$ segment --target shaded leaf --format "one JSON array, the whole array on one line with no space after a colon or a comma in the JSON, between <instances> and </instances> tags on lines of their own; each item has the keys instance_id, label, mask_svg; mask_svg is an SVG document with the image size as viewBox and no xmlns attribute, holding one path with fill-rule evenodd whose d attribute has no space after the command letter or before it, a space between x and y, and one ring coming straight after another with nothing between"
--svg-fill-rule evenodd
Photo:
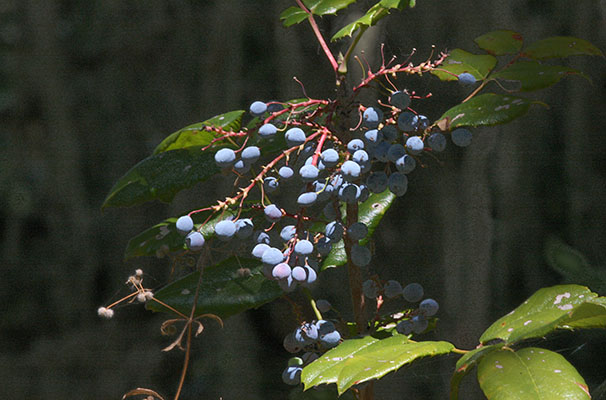
<instances>
[{"instance_id":1,"label":"shaded leaf","mask_svg":"<svg viewBox=\"0 0 606 400\"><path fill-rule=\"evenodd\" d=\"M455 371L451 377L450 390L450 400L458 400L458 391L461 380L481 361L484 356L503 347L503 345L494 345L482 346L468 352L459 359L456 364Z\"/></svg>"},{"instance_id":2,"label":"shaded leaf","mask_svg":"<svg viewBox=\"0 0 606 400\"><path fill-rule=\"evenodd\" d=\"M510 30L497 30L485 34L478 37L474 40L479 47L491 54L496 55L501 55L517 53L521 50L523 43L523 38L521 34Z\"/></svg>"},{"instance_id":3,"label":"shaded leaf","mask_svg":"<svg viewBox=\"0 0 606 400\"><path fill-rule=\"evenodd\" d=\"M355 31L359 29L365 29L376 24L380 20L387 15L388 15L391 9L402 9L407 5L414 6L414 2L410 2L405 0L382 0L371 7L362 17L340 29L337 33L335 33L331 39L332 42L342 38L352 36Z\"/></svg>"},{"instance_id":4,"label":"shaded leaf","mask_svg":"<svg viewBox=\"0 0 606 400\"><path fill-rule=\"evenodd\" d=\"M542 104L538 102L519 97L507 96L489 93L476 96L466 102L453 107L444 113L440 120L448 119L444 125L448 130L459 126L471 126L494 125L506 123L524 115L528 110L531 104L535 103Z\"/></svg>"},{"instance_id":5,"label":"shaded leaf","mask_svg":"<svg viewBox=\"0 0 606 400\"><path fill-rule=\"evenodd\" d=\"M282 20L285 27L288 27L299 23L303 21L307 18L307 13L299 7L295 7L293 6L283 11L280 15L280 20Z\"/></svg>"},{"instance_id":6,"label":"shaded leaf","mask_svg":"<svg viewBox=\"0 0 606 400\"><path fill-rule=\"evenodd\" d=\"M519 61L492 75L491 78L500 79L511 81L517 81L521 83L520 91L532 91L548 87L558 82L567 75L578 75L590 81L589 77L580 71L572 68L561 66L541 64L535 61Z\"/></svg>"},{"instance_id":7,"label":"shaded leaf","mask_svg":"<svg viewBox=\"0 0 606 400\"><path fill-rule=\"evenodd\" d=\"M577 285L560 285L551 287L540 289L521 305L492 324L480 337L480 342L485 343L495 339L500 339L509 344L530 338L541 337L557 329L588 328L606 327L606 304L602 305L602 300L593 300L598 296L585 287Z\"/></svg>"},{"instance_id":8,"label":"shaded leaf","mask_svg":"<svg viewBox=\"0 0 606 400\"><path fill-rule=\"evenodd\" d=\"M459 74L466 72L471 73L476 79L481 80L485 79L490 72L496 65L496 58L491 55L478 55L459 49L454 49L439 67L430 72L437 76L442 80L447 81L457 80Z\"/></svg>"},{"instance_id":9,"label":"shaded leaf","mask_svg":"<svg viewBox=\"0 0 606 400\"><path fill-rule=\"evenodd\" d=\"M320 16L331 14L335 14L340 10L346 8L357 0L303 0L304 5L315 15ZM299 7L290 7L281 13L280 18L286 27L299 23L307 19L307 13Z\"/></svg>"},{"instance_id":10,"label":"shaded leaf","mask_svg":"<svg viewBox=\"0 0 606 400\"><path fill-rule=\"evenodd\" d=\"M155 154L141 161L128 171L111 189L101 208L131 206L154 200L159 200L165 202L171 201L176 193L197 183L206 180L220 171L214 160L214 152L204 152L197 146L184 149L174 150Z\"/></svg>"},{"instance_id":11,"label":"shaded leaf","mask_svg":"<svg viewBox=\"0 0 606 400\"><path fill-rule=\"evenodd\" d=\"M315 361L303 368L301 379L304 384L305 390L320 384L336 383L339 394L343 393L352 386L374 379L378 379L389 373L420 358L450 353L455 347L449 342L435 342L431 341L419 342L410 341L406 335L396 335L380 340L369 336L357 339L346 340L335 348L330 350Z\"/></svg>"},{"instance_id":12,"label":"shaded leaf","mask_svg":"<svg viewBox=\"0 0 606 400\"><path fill-rule=\"evenodd\" d=\"M368 226L368 233L366 237L360 241L360 245L366 245L372 236L377 226L389 208L397 197L387 189L384 193L370 195L368 199L359 205L358 214L358 220ZM323 261L321 270L329 268L337 267L347 263L347 259L343 239L335 244L328 256Z\"/></svg>"},{"instance_id":13,"label":"shaded leaf","mask_svg":"<svg viewBox=\"0 0 606 400\"><path fill-rule=\"evenodd\" d=\"M261 272L262 266L259 260L231 257L219 263L204 269L195 315L214 314L223 319L250 309L256 308L277 298L284 294L276 282L267 280ZM187 315L191 312L194 296L199 278L199 272L194 272L183 277L156 292L153 297ZM146 302L147 309L155 311L173 313L154 301Z\"/></svg>"},{"instance_id":14,"label":"shaded leaf","mask_svg":"<svg viewBox=\"0 0 606 400\"><path fill-rule=\"evenodd\" d=\"M582 400L591 398L585 381L572 365L560 354L542 348L525 348L518 351L503 350L492 352L483 358L478 367L478 380L482 389L488 400L525 400L558 399Z\"/></svg>"},{"instance_id":15,"label":"shaded leaf","mask_svg":"<svg viewBox=\"0 0 606 400\"><path fill-rule=\"evenodd\" d=\"M238 110L216 116L203 122L197 123L186 127L166 137L154 150L154 154L166 151L191 147L197 146L202 147L207 146L216 137L216 133L203 129L206 127L216 127L221 128L226 131L237 131L241 128L242 118L244 110Z\"/></svg>"},{"instance_id":16,"label":"shaded leaf","mask_svg":"<svg viewBox=\"0 0 606 400\"><path fill-rule=\"evenodd\" d=\"M552 37L537 41L531 44L524 49L522 55L529 58L538 59L558 58L571 56L574 55L589 55L604 56L602 51L586 40L574 37L564 36L560 36L558 37Z\"/></svg>"}]
</instances>

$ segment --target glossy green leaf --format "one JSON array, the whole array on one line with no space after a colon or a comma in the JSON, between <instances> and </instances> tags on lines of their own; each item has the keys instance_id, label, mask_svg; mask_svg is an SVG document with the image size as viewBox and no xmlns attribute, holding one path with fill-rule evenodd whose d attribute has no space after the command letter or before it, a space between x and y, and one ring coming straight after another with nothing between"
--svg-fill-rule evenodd
<instances>
[{"instance_id":1,"label":"glossy green leaf","mask_svg":"<svg viewBox=\"0 0 606 400\"><path fill-rule=\"evenodd\" d=\"M337 33L335 33L331 39L332 42L342 38L352 36L355 31L359 29L365 29L376 24L380 20L384 17L389 14L391 9L402 9L407 5L413 7L414 3L407 0L382 0L371 7L362 17L340 29Z\"/></svg>"},{"instance_id":2,"label":"glossy green leaf","mask_svg":"<svg viewBox=\"0 0 606 400\"><path fill-rule=\"evenodd\" d=\"M473 126L494 125L506 123L511 121L526 114L531 104L543 104L536 101L532 101L528 99L511 96L500 95L491 93L488 93L476 96L466 102L453 107L443 114L440 120L447 119L446 130L462 126Z\"/></svg>"},{"instance_id":3,"label":"glossy green leaf","mask_svg":"<svg viewBox=\"0 0 606 400\"><path fill-rule=\"evenodd\" d=\"M554 399L583 400L591 398L585 381L572 365L560 354L542 348L525 348L518 351L502 350L493 352L485 356L481 361L478 367L478 379L480 386L488 400L549 400Z\"/></svg>"},{"instance_id":4,"label":"glossy green leaf","mask_svg":"<svg viewBox=\"0 0 606 400\"><path fill-rule=\"evenodd\" d=\"M177 192L190 187L199 182L204 181L220 171L214 160L214 151L201 151L199 146L169 151L155 154L141 161L128 171L111 189L101 208L131 206L154 200L159 200L165 202L171 201Z\"/></svg>"},{"instance_id":5,"label":"glossy green leaf","mask_svg":"<svg viewBox=\"0 0 606 400\"><path fill-rule=\"evenodd\" d=\"M523 43L523 38L521 34L510 30L496 30L480 36L475 39L476 44L482 49L493 55L501 55L517 53L521 50Z\"/></svg>"},{"instance_id":6,"label":"glossy green leaf","mask_svg":"<svg viewBox=\"0 0 606 400\"><path fill-rule=\"evenodd\" d=\"M358 220L368 226L368 232L367 237L360 241L360 245L366 245L373 234L377 226L389 208L395 200L396 196L388 190L378 194L373 194L364 202L359 205L358 214ZM335 244L328 256L323 261L321 270L329 268L337 267L347 263L347 259L343 239Z\"/></svg>"},{"instance_id":7,"label":"glossy green leaf","mask_svg":"<svg viewBox=\"0 0 606 400\"><path fill-rule=\"evenodd\" d=\"M601 306L601 300L595 301L597 295L585 287L577 285L560 285L551 287L540 289L522 304L514 310L493 323L480 337L480 342L485 343L499 338L509 344L530 338L541 337L557 329L588 328L606 328L606 304Z\"/></svg>"},{"instance_id":8,"label":"glossy green leaf","mask_svg":"<svg viewBox=\"0 0 606 400\"><path fill-rule=\"evenodd\" d=\"M482 346L468 352L459 359L456 364L455 371L451 377L450 392L450 400L458 400L458 391L461 380L480 362L485 355L502 348L502 345L494 345Z\"/></svg>"},{"instance_id":9,"label":"glossy green leaf","mask_svg":"<svg viewBox=\"0 0 606 400\"><path fill-rule=\"evenodd\" d=\"M283 293L276 282L266 279L261 272L262 266L259 260L231 257L219 263L204 268L195 315L207 313L215 314L223 319L250 309L258 307L280 297ZM190 314L199 278L199 272L194 272L185 276L155 292L154 297L186 315ZM155 311L173 313L155 301L146 302L148 309Z\"/></svg>"},{"instance_id":10,"label":"glossy green leaf","mask_svg":"<svg viewBox=\"0 0 606 400\"><path fill-rule=\"evenodd\" d=\"M166 254L166 252L173 252L187 249L185 248L185 238L177 232L175 225L178 218L168 218L130 239L125 252L125 259L143 256L161 256ZM200 229L200 222L195 224L195 229L199 229L205 238L207 240L214 236L214 228L217 222L235 214L230 210L226 210L221 217L216 217L210 220ZM194 214L193 219L196 222L200 219L205 219L206 215L201 218Z\"/></svg>"},{"instance_id":11,"label":"glossy green leaf","mask_svg":"<svg viewBox=\"0 0 606 400\"><path fill-rule=\"evenodd\" d=\"M552 37L537 41L526 47L522 52L523 56L535 59L561 58L576 55L589 55L604 56L601 50L586 40L574 37L564 36L560 36L558 37Z\"/></svg>"},{"instance_id":12,"label":"glossy green leaf","mask_svg":"<svg viewBox=\"0 0 606 400\"><path fill-rule=\"evenodd\" d=\"M591 81L587 75L578 70L571 68L562 66L541 64L536 61L519 61L492 75L491 78L507 80L508 81L517 81L521 83L520 91L531 91L546 88L558 82L567 75L577 75Z\"/></svg>"},{"instance_id":13,"label":"glossy green leaf","mask_svg":"<svg viewBox=\"0 0 606 400\"><path fill-rule=\"evenodd\" d=\"M338 11L347 7L357 0L303 0L304 5L315 15L320 16L331 14L335 15ZM280 14L280 19L286 27L299 23L307 19L307 13L299 7L290 7Z\"/></svg>"},{"instance_id":14,"label":"glossy green leaf","mask_svg":"<svg viewBox=\"0 0 606 400\"><path fill-rule=\"evenodd\" d=\"M161 152L198 146L201 148L210 144L213 139L220 136L213 132L205 129L205 127L210 127L221 128L226 131L237 131L241 128L242 118L244 111L238 110L216 116L203 122L197 123L184 128L166 137L154 150L154 154L162 153Z\"/></svg>"},{"instance_id":15,"label":"glossy green leaf","mask_svg":"<svg viewBox=\"0 0 606 400\"><path fill-rule=\"evenodd\" d=\"M449 342L436 342L432 341L416 342L411 341L404 335L396 335L380 340L369 336L357 339L346 340L335 348L330 350L303 369L301 379L306 390L320 384L336 383L340 395L354 385L380 378L420 358L450 353L455 347Z\"/></svg>"},{"instance_id":16,"label":"glossy green leaf","mask_svg":"<svg viewBox=\"0 0 606 400\"><path fill-rule=\"evenodd\" d=\"M490 72L496 66L496 58L491 55L478 55L459 49L454 49L439 67L431 72L442 80L447 81L457 80L459 74L464 72L471 73L476 79L481 80L485 79Z\"/></svg>"}]
</instances>

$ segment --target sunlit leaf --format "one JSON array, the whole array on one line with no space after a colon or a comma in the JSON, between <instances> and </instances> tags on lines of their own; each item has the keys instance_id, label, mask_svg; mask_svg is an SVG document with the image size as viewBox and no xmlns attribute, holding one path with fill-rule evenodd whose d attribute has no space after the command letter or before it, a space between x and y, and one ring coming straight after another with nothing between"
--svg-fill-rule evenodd
<instances>
[{"instance_id":1,"label":"sunlit leaf","mask_svg":"<svg viewBox=\"0 0 606 400\"><path fill-rule=\"evenodd\" d=\"M262 266L258 260L231 257L218 264L204 268L203 272L195 315L199 315L207 313L216 315L223 319L242 312L252 308L256 308L281 296L283 292L276 283L265 278L261 272ZM199 278L199 272L194 272L179 279L154 293L154 297L186 315L190 314ZM153 300L146 303L149 310L172 313L171 311Z\"/></svg>"},{"instance_id":2,"label":"sunlit leaf","mask_svg":"<svg viewBox=\"0 0 606 400\"><path fill-rule=\"evenodd\" d=\"M464 72L471 73L476 79L481 80L485 78L496 65L496 58L491 55L478 55L459 49L454 49L439 67L430 72L445 81L457 80L459 75Z\"/></svg>"},{"instance_id":3,"label":"sunlit leaf","mask_svg":"<svg viewBox=\"0 0 606 400\"><path fill-rule=\"evenodd\" d=\"M485 343L496 339L500 339L507 343L514 343L525 339L541 337L557 329L588 328L606 328L606 303L596 298L598 294L591 292L588 288L577 285L559 285L540 289L513 311L494 322L480 337L480 342Z\"/></svg>"},{"instance_id":4,"label":"sunlit leaf","mask_svg":"<svg viewBox=\"0 0 606 400\"><path fill-rule=\"evenodd\" d=\"M203 122L197 123L184 128L166 137L154 150L154 154L166 151L191 147L195 146L204 147L211 143L212 140L218 136L221 136L203 128L208 127L212 127L221 128L226 131L237 131L241 128L242 118L244 111L238 110L216 116Z\"/></svg>"},{"instance_id":5,"label":"sunlit leaf","mask_svg":"<svg viewBox=\"0 0 606 400\"><path fill-rule=\"evenodd\" d=\"M561 58L576 55L589 55L604 56L603 52L595 46L586 40L574 37L564 36L560 36L556 37L552 37L540 40L529 45L522 52L523 56L535 59Z\"/></svg>"},{"instance_id":6,"label":"sunlit leaf","mask_svg":"<svg viewBox=\"0 0 606 400\"><path fill-rule=\"evenodd\" d=\"M201 151L199 146L163 152L150 156L137 164L115 183L103 204L101 208L131 206L154 200L159 200L165 202L171 201L177 192L190 187L199 182L203 182L220 171L214 160L214 151Z\"/></svg>"},{"instance_id":7,"label":"sunlit leaf","mask_svg":"<svg viewBox=\"0 0 606 400\"><path fill-rule=\"evenodd\" d=\"M374 25L385 16L388 15L391 9L402 9L407 5L413 7L414 3L407 0L382 0L371 7L362 17L340 29L337 33L335 33L331 39L332 42L342 38L352 36L355 31L359 29L364 29Z\"/></svg>"},{"instance_id":8,"label":"sunlit leaf","mask_svg":"<svg viewBox=\"0 0 606 400\"><path fill-rule=\"evenodd\" d=\"M335 348L330 350L303 369L301 379L306 389L321 384L337 383L339 395L354 385L380 378L420 358L450 353L454 348L453 344L446 342L435 342L431 341L417 342L410 341L406 335L396 335L381 340L369 336L358 339L346 340Z\"/></svg>"},{"instance_id":9,"label":"sunlit leaf","mask_svg":"<svg viewBox=\"0 0 606 400\"><path fill-rule=\"evenodd\" d=\"M569 362L559 354L542 348L525 348L517 351L501 350L492 352L484 357L479 363L477 376L481 387L488 400L529 400L552 399L586 400L591 398L588 388L583 378Z\"/></svg>"},{"instance_id":10,"label":"sunlit leaf","mask_svg":"<svg viewBox=\"0 0 606 400\"><path fill-rule=\"evenodd\" d=\"M450 392L450 400L458 400L458 391L461 380L478 364L485 355L502 348L502 345L489 345L487 346L482 346L468 352L459 359L456 364L455 371L451 377Z\"/></svg>"},{"instance_id":11,"label":"sunlit leaf","mask_svg":"<svg viewBox=\"0 0 606 400\"><path fill-rule=\"evenodd\" d=\"M526 114L531 104L543 104L538 102L523 98L518 97L501 95L490 93L475 96L475 97L450 109L443 114L439 121L447 121L442 125L446 130L461 126L473 126L494 125L506 123L511 121Z\"/></svg>"},{"instance_id":12,"label":"sunlit leaf","mask_svg":"<svg viewBox=\"0 0 606 400\"><path fill-rule=\"evenodd\" d=\"M522 35L516 32L508 30L496 30L477 37L475 41L478 46L489 53L495 55L501 55L517 53L521 50L523 43L523 39Z\"/></svg>"},{"instance_id":13,"label":"sunlit leaf","mask_svg":"<svg viewBox=\"0 0 606 400\"><path fill-rule=\"evenodd\" d=\"M587 75L578 70L563 66L541 64L535 61L519 61L496 73L490 77L510 81L517 81L521 83L520 91L532 91L548 87L558 82L567 75L577 75L591 81Z\"/></svg>"},{"instance_id":14,"label":"sunlit leaf","mask_svg":"<svg viewBox=\"0 0 606 400\"><path fill-rule=\"evenodd\" d=\"M315 15L320 16L331 14L335 14L340 10L345 8L357 0L303 0L304 5ZM290 7L281 13L280 18L286 27L299 23L307 19L307 13L299 7Z\"/></svg>"}]
</instances>

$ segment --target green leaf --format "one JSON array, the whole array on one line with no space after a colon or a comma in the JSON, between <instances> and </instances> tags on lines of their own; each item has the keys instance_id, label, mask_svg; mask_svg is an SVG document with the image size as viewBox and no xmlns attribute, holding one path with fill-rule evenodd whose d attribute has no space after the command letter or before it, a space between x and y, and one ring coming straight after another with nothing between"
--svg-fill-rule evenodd
<instances>
[{"instance_id":1,"label":"green leaf","mask_svg":"<svg viewBox=\"0 0 606 400\"><path fill-rule=\"evenodd\" d=\"M262 266L258 260L231 257L219 263L204 269L195 314L196 316L207 313L215 314L223 319L250 309L256 308L277 298L284 294L276 282L266 279L261 272ZM187 315L190 314L199 278L199 272L194 272L183 277L156 292L153 297ZM173 313L155 301L146 302L148 309L155 311Z\"/></svg>"},{"instance_id":2,"label":"green leaf","mask_svg":"<svg viewBox=\"0 0 606 400\"><path fill-rule=\"evenodd\" d=\"M491 93L487 93L474 97L466 102L453 107L443 114L440 120L447 119L446 130L461 126L471 126L494 125L506 123L524 115L532 103L542 104L542 103L518 97L500 95Z\"/></svg>"},{"instance_id":3,"label":"green leaf","mask_svg":"<svg viewBox=\"0 0 606 400\"><path fill-rule=\"evenodd\" d=\"M590 81L592 80L585 74L578 70L568 67L552 65L545 65L535 61L519 61L492 75L491 78L500 79L511 81L517 81L521 83L520 91L531 91L546 88L558 82L567 75L578 75Z\"/></svg>"},{"instance_id":4,"label":"green leaf","mask_svg":"<svg viewBox=\"0 0 606 400\"><path fill-rule=\"evenodd\" d=\"M130 239L125 252L125 260L136 257L145 256L159 256L163 255L167 252L173 252L187 249L185 248L185 237L178 233L176 229L175 224L178 218L168 218ZM214 230L216 223L234 214L233 210L225 210L222 216L211 219L200 229L200 223L195 223L195 229L200 231L207 240L215 235ZM200 218L198 214L193 215L194 221Z\"/></svg>"},{"instance_id":5,"label":"green leaf","mask_svg":"<svg viewBox=\"0 0 606 400\"><path fill-rule=\"evenodd\" d=\"M211 131L204 129L206 127L222 128L223 130L232 132L237 131L241 128L242 118L244 111L238 110L216 116L203 122L197 123L186 127L166 137L154 150L154 155L166 151L197 146L202 147L207 146L215 137L220 136Z\"/></svg>"},{"instance_id":6,"label":"green leaf","mask_svg":"<svg viewBox=\"0 0 606 400\"><path fill-rule=\"evenodd\" d=\"M357 0L303 0L304 5L315 15L320 16L331 14L335 14L340 10L346 8ZM282 12L279 19L282 20L285 27L297 24L307 19L307 13L299 7L290 7Z\"/></svg>"},{"instance_id":7,"label":"green leaf","mask_svg":"<svg viewBox=\"0 0 606 400\"><path fill-rule=\"evenodd\" d=\"M358 19L342 28L332 36L331 41L335 41L345 37L351 37L356 30L361 29L365 29L376 24L380 20L387 15L388 15L391 9L403 9L406 5L410 5L414 6L414 2L410 2L405 0L382 0L371 7L366 13L366 14Z\"/></svg>"},{"instance_id":8,"label":"green leaf","mask_svg":"<svg viewBox=\"0 0 606 400\"><path fill-rule=\"evenodd\" d=\"M101 208L131 206L154 200L158 200L169 203L177 192L190 187L199 182L204 181L220 171L214 160L214 152L202 151L199 146L157 153L141 161L128 171L111 189Z\"/></svg>"},{"instance_id":9,"label":"green leaf","mask_svg":"<svg viewBox=\"0 0 606 400\"><path fill-rule=\"evenodd\" d=\"M480 386L488 400L525 400L558 399L579 400L590 399L588 388L583 378L569 362L559 354L542 348L525 348L515 352L508 350L495 351L484 357L478 367L478 379Z\"/></svg>"},{"instance_id":10,"label":"green leaf","mask_svg":"<svg viewBox=\"0 0 606 400\"><path fill-rule=\"evenodd\" d=\"M303 368L301 379L304 384L305 390L320 384L336 383L340 395L352 386L361 383L374 379L378 379L391 372L411 363L417 359L424 357L450 353L455 347L449 342L436 342L432 341L416 342L411 341L404 335L397 335L381 340L368 336L357 339L346 340L335 348L330 350L315 361Z\"/></svg>"},{"instance_id":11,"label":"green leaf","mask_svg":"<svg viewBox=\"0 0 606 400\"><path fill-rule=\"evenodd\" d=\"M482 346L468 352L459 359L456 364L455 371L451 379L450 396L450 400L458 400L458 389L461 381L471 370L475 366L481 361L484 356L503 347L502 345L489 345L487 346Z\"/></svg>"},{"instance_id":12,"label":"green leaf","mask_svg":"<svg viewBox=\"0 0 606 400\"><path fill-rule=\"evenodd\" d=\"M523 56L535 59L543 59L569 57L575 55L587 55L604 56L602 51L586 40L578 38L565 36L560 36L558 37L552 37L537 41L531 44L524 49L522 53Z\"/></svg>"},{"instance_id":13,"label":"green leaf","mask_svg":"<svg viewBox=\"0 0 606 400\"><path fill-rule=\"evenodd\" d=\"M430 72L442 80L447 81L457 80L459 75L464 72L471 73L476 79L481 80L485 79L490 72L496 65L496 58L491 55L476 55L461 49L454 49L439 67Z\"/></svg>"},{"instance_id":14,"label":"green leaf","mask_svg":"<svg viewBox=\"0 0 606 400\"><path fill-rule=\"evenodd\" d=\"M593 300L598 296L585 287L577 285L559 285L551 287L540 289L521 305L492 324L480 337L480 342L484 343L497 339L503 340L507 344L518 342L525 339L541 337L557 329L588 328L606 328L606 303L602 305L602 300Z\"/></svg>"},{"instance_id":15,"label":"green leaf","mask_svg":"<svg viewBox=\"0 0 606 400\"><path fill-rule=\"evenodd\" d=\"M517 53L521 50L523 43L523 38L521 34L510 30L496 30L480 36L475 39L476 44L482 49L493 55L501 55Z\"/></svg>"},{"instance_id":16,"label":"green leaf","mask_svg":"<svg viewBox=\"0 0 606 400\"><path fill-rule=\"evenodd\" d=\"M370 195L368 199L359 205L358 214L358 220L368 226L368 232L367 237L360 241L360 245L366 245L373 234L377 226L387 211L391 206L395 200L396 196L388 190L382 193ZM340 266L347 263L347 259L343 239L335 244L328 256L323 261L321 270Z\"/></svg>"}]
</instances>

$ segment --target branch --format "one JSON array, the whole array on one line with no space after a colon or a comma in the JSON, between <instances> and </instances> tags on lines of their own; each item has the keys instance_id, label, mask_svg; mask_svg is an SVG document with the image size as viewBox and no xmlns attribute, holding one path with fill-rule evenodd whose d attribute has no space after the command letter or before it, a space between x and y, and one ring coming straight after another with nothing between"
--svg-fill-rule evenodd
<instances>
[{"instance_id":1,"label":"branch","mask_svg":"<svg viewBox=\"0 0 606 400\"><path fill-rule=\"evenodd\" d=\"M314 33L318 41L330 63L336 75L339 67L339 66L335 58L329 48L325 40L322 35L316 22L311 11L307 9L301 0L296 0L297 4L302 10L308 14L308 19Z\"/></svg>"}]
</instances>

